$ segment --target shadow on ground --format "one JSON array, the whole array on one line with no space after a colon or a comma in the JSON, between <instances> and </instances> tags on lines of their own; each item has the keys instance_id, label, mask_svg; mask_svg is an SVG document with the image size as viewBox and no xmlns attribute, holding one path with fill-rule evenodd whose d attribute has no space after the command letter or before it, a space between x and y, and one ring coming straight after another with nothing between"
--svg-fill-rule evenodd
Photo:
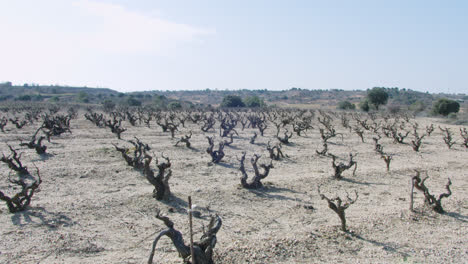
<instances>
[{"instance_id":1,"label":"shadow on ground","mask_svg":"<svg viewBox=\"0 0 468 264\"><path fill-rule=\"evenodd\" d=\"M50 212L45 209L41 207L34 207L24 211L15 213L11 217L12 223L17 226L36 225L44 225L50 228L56 228L62 226L72 226L76 224L73 220L64 214L60 213Z\"/></svg>"}]
</instances>

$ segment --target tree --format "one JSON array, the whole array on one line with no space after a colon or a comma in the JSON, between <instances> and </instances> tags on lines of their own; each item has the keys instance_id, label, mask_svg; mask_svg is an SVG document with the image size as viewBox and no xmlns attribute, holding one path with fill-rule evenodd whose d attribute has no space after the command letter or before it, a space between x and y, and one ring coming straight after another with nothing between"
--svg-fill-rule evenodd
<instances>
[{"instance_id":1,"label":"tree","mask_svg":"<svg viewBox=\"0 0 468 264\"><path fill-rule=\"evenodd\" d=\"M42 101L43 100L43 96L40 94L35 94L37 95L33 95L31 98L32 100L37 101Z\"/></svg>"},{"instance_id":2,"label":"tree","mask_svg":"<svg viewBox=\"0 0 468 264\"><path fill-rule=\"evenodd\" d=\"M221 102L221 107L245 107L245 105L240 96L232 95L228 95L224 97L222 103Z\"/></svg>"},{"instance_id":3,"label":"tree","mask_svg":"<svg viewBox=\"0 0 468 264\"><path fill-rule=\"evenodd\" d=\"M451 113L456 113L458 112L460 108L460 104L456 101L444 98L440 98L434 105L432 111L435 114L439 114L445 116L446 116Z\"/></svg>"},{"instance_id":4,"label":"tree","mask_svg":"<svg viewBox=\"0 0 468 264\"><path fill-rule=\"evenodd\" d=\"M384 105L387 103L389 95L388 94L385 90L384 88L376 87L375 87L368 91L367 98L370 104L374 105L376 107L377 111L380 105Z\"/></svg>"},{"instance_id":5,"label":"tree","mask_svg":"<svg viewBox=\"0 0 468 264\"><path fill-rule=\"evenodd\" d=\"M142 104L142 102L138 100L131 96L126 100L126 101L129 106L141 106Z\"/></svg>"},{"instance_id":6,"label":"tree","mask_svg":"<svg viewBox=\"0 0 468 264\"><path fill-rule=\"evenodd\" d=\"M18 95L17 100L22 101L31 101L32 99L33 98L29 95L22 95L20 96L19 97Z\"/></svg>"},{"instance_id":7,"label":"tree","mask_svg":"<svg viewBox=\"0 0 468 264\"><path fill-rule=\"evenodd\" d=\"M167 104L168 99L163 95L154 95L153 98L153 105L159 108L165 108Z\"/></svg>"},{"instance_id":8,"label":"tree","mask_svg":"<svg viewBox=\"0 0 468 264\"><path fill-rule=\"evenodd\" d=\"M250 97L246 97L243 101L247 107L261 107L265 106L263 99L257 96L248 96Z\"/></svg>"},{"instance_id":9,"label":"tree","mask_svg":"<svg viewBox=\"0 0 468 264\"><path fill-rule=\"evenodd\" d=\"M174 102L170 102L167 107L172 110L179 109L183 108L182 107L181 103L176 101L172 101Z\"/></svg>"},{"instance_id":10,"label":"tree","mask_svg":"<svg viewBox=\"0 0 468 264\"><path fill-rule=\"evenodd\" d=\"M350 102L346 100L347 101L343 101L339 102L337 109L338 107L338 109L347 110L353 110L357 107L355 105Z\"/></svg>"}]
</instances>

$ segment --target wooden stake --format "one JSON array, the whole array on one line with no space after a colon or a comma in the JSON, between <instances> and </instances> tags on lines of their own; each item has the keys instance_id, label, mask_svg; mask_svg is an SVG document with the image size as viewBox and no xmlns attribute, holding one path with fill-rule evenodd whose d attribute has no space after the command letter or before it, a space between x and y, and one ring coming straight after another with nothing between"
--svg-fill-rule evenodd
<instances>
[{"instance_id":1,"label":"wooden stake","mask_svg":"<svg viewBox=\"0 0 468 264\"><path fill-rule=\"evenodd\" d=\"M192 218L192 205L191 196L188 196L189 210L189 218L190 236L190 243L191 259L193 264L197 264L196 263L194 255L193 240L193 235Z\"/></svg>"},{"instance_id":2,"label":"wooden stake","mask_svg":"<svg viewBox=\"0 0 468 264\"><path fill-rule=\"evenodd\" d=\"M414 180L415 179L411 178L411 185L410 200L410 207L409 209L412 213L413 211L413 201L414 185Z\"/></svg>"}]
</instances>

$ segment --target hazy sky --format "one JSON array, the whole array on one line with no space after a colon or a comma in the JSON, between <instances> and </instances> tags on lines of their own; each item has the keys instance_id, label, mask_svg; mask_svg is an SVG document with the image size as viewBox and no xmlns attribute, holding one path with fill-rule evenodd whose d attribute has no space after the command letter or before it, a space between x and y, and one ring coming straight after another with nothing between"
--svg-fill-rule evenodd
<instances>
[{"instance_id":1,"label":"hazy sky","mask_svg":"<svg viewBox=\"0 0 468 264\"><path fill-rule=\"evenodd\" d=\"M11 81L15 84L31 83L99 87L106 87L121 91L190 89L287 89L294 87L313 89L365 89L377 86L396 87L433 92L468 93L468 1L418 0L325 0L319 1L307 0L96 0L0 0L0 82Z\"/></svg>"}]
</instances>

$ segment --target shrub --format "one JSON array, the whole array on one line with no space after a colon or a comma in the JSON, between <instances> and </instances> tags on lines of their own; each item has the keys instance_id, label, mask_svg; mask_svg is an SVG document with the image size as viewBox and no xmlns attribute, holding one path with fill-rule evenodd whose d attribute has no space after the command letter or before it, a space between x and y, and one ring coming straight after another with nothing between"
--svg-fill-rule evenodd
<instances>
[{"instance_id":1,"label":"shrub","mask_svg":"<svg viewBox=\"0 0 468 264\"><path fill-rule=\"evenodd\" d=\"M31 101L31 99L32 99L30 95L20 95L22 96L18 96L17 99L17 100L22 101Z\"/></svg>"},{"instance_id":2,"label":"shrub","mask_svg":"<svg viewBox=\"0 0 468 264\"><path fill-rule=\"evenodd\" d=\"M424 111L426 107L425 103L422 101L419 100L415 102L410 105L409 109L415 112L416 113L418 113Z\"/></svg>"},{"instance_id":3,"label":"shrub","mask_svg":"<svg viewBox=\"0 0 468 264\"><path fill-rule=\"evenodd\" d=\"M223 107L245 107L245 105L240 96L232 95L228 95L224 97L222 102L220 106Z\"/></svg>"},{"instance_id":4,"label":"shrub","mask_svg":"<svg viewBox=\"0 0 468 264\"><path fill-rule=\"evenodd\" d=\"M168 108L172 110L179 109L183 108L182 107L181 103L180 102L172 101L174 102L170 102L168 105Z\"/></svg>"},{"instance_id":5,"label":"shrub","mask_svg":"<svg viewBox=\"0 0 468 264\"><path fill-rule=\"evenodd\" d=\"M365 112L368 112L370 109L369 102L366 98L365 100L361 101L359 105L360 109Z\"/></svg>"},{"instance_id":6,"label":"shrub","mask_svg":"<svg viewBox=\"0 0 468 264\"><path fill-rule=\"evenodd\" d=\"M40 94L35 94L37 95L33 95L31 98L32 100L37 101L42 101L43 100L43 96Z\"/></svg>"},{"instance_id":7,"label":"shrub","mask_svg":"<svg viewBox=\"0 0 468 264\"><path fill-rule=\"evenodd\" d=\"M13 96L11 95L3 95L5 96L0 96L0 101L5 101L13 98Z\"/></svg>"},{"instance_id":8,"label":"shrub","mask_svg":"<svg viewBox=\"0 0 468 264\"><path fill-rule=\"evenodd\" d=\"M457 119L457 114L455 113L450 113L449 115L448 113L448 118L453 119Z\"/></svg>"},{"instance_id":9,"label":"shrub","mask_svg":"<svg viewBox=\"0 0 468 264\"><path fill-rule=\"evenodd\" d=\"M401 106L399 105L389 105L387 109L391 114L395 114L400 112L401 110Z\"/></svg>"},{"instance_id":10,"label":"shrub","mask_svg":"<svg viewBox=\"0 0 468 264\"><path fill-rule=\"evenodd\" d=\"M165 108L167 104L168 99L165 96L161 95L154 95L153 98L153 105L158 108Z\"/></svg>"},{"instance_id":11,"label":"shrub","mask_svg":"<svg viewBox=\"0 0 468 264\"><path fill-rule=\"evenodd\" d=\"M246 97L243 102L244 102L245 106L250 107L264 107L265 105L263 99L257 96L248 96L250 97Z\"/></svg>"},{"instance_id":12,"label":"shrub","mask_svg":"<svg viewBox=\"0 0 468 264\"><path fill-rule=\"evenodd\" d=\"M357 107L355 105L350 102L346 100L347 101L343 101L339 102L337 107L338 109L347 110L353 110Z\"/></svg>"},{"instance_id":13,"label":"shrub","mask_svg":"<svg viewBox=\"0 0 468 264\"><path fill-rule=\"evenodd\" d=\"M451 113L456 113L458 112L460 108L460 104L456 101L444 98L440 98L434 105L432 110L433 114L439 114L445 116L449 115Z\"/></svg>"},{"instance_id":14,"label":"shrub","mask_svg":"<svg viewBox=\"0 0 468 264\"><path fill-rule=\"evenodd\" d=\"M87 93L83 91L81 91L77 96L77 100L80 102L84 103L88 103L89 101L89 97Z\"/></svg>"},{"instance_id":15,"label":"shrub","mask_svg":"<svg viewBox=\"0 0 468 264\"><path fill-rule=\"evenodd\" d=\"M133 97L129 97L126 101L129 106L140 106L142 105L141 101L138 100Z\"/></svg>"},{"instance_id":16,"label":"shrub","mask_svg":"<svg viewBox=\"0 0 468 264\"><path fill-rule=\"evenodd\" d=\"M103 110L106 112L110 112L114 109L116 105L112 100L108 99L107 99L102 102Z\"/></svg>"}]
</instances>

